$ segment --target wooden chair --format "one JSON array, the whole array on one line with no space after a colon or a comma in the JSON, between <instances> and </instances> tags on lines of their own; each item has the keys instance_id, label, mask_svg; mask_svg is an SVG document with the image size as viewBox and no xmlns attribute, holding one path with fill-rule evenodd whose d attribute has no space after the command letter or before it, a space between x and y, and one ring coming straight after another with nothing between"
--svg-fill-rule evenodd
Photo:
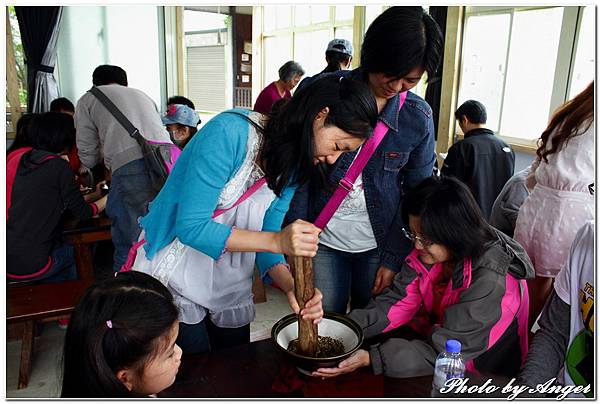
<instances>
[{"instance_id":1,"label":"wooden chair","mask_svg":"<svg viewBox=\"0 0 600 404\"><path fill-rule=\"evenodd\" d=\"M78 279L73 281L67 281L60 283L19 282L9 283L7 290L7 325L23 323L21 355L17 389L27 388L32 362L32 356L34 345L34 332L36 322L54 320L71 313L85 290L93 283L94 279L92 257L90 243L97 241L110 239L110 221L95 227L76 228L64 232L65 237L74 247Z\"/></svg>"}]
</instances>

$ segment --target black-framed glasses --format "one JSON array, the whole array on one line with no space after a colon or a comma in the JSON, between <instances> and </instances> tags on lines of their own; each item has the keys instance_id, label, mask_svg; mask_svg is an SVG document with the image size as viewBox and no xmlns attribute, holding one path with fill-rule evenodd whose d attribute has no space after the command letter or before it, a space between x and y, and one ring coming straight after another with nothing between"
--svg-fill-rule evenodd
<instances>
[{"instance_id":1,"label":"black-framed glasses","mask_svg":"<svg viewBox=\"0 0 600 404\"><path fill-rule=\"evenodd\" d=\"M405 228L402 228L403 235L408 239L415 244L418 242L424 247L422 248L426 248L430 246L435 243L416 235Z\"/></svg>"}]
</instances>

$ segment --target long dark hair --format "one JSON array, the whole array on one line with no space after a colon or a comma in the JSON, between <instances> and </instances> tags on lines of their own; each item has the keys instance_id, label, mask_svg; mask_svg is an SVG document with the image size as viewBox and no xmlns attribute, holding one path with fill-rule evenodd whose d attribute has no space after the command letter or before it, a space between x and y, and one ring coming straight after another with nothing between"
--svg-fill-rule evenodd
<instances>
[{"instance_id":1,"label":"long dark hair","mask_svg":"<svg viewBox=\"0 0 600 404\"><path fill-rule=\"evenodd\" d=\"M142 375L144 365L151 359L161 338L166 336L178 317L178 310L173 301L173 297L166 287L154 278L141 272L132 271L119 274L89 288L84 294L71 317L66 336L64 350L64 373L61 397L85 397L94 398L135 396L136 392L130 392L116 376L117 371L130 367ZM107 324L107 320L111 321L112 329Z\"/></svg>"},{"instance_id":2,"label":"long dark hair","mask_svg":"<svg viewBox=\"0 0 600 404\"><path fill-rule=\"evenodd\" d=\"M497 238L485 220L481 211L472 194L465 184L452 177L445 177L432 176L425 179L414 188L408 192L402 202L402 215L406 228L408 228L408 215L420 217L421 229L423 236L432 242L443 245L450 250L453 259L477 258L484 252L486 243Z\"/></svg>"},{"instance_id":3,"label":"long dark hair","mask_svg":"<svg viewBox=\"0 0 600 404\"><path fill-rule=\"evenodd\" d=\"M594 82L592 81L584 90L571 100L568 101L555 111L546 130L542 133L536 153L540 159L548 163L547 156L559 151L562 145L566 143L571 138L587 131L592 124L594 113ZM556 133L551 140L551 147L547 150L547 146L550 136L556 129Z\"/></svg>"},{"instance_id":4,"label":"long dark hair","mask_svg":"<svg viewBox=\"0 0 600 404\"><path fill-rule=\"evenodd\" d=\"M357 138L365 139L371 136L377 121L377 108L375 100L367 85L358 81L327 75L318 79L297 91L292 99L272 111L264 128L265 139L261 157L266 163L266 175L269 187L279 196L284 188L291 182L301 185L311 180L322 181L322 177L313 163L314 155L314 146L313 123L318 113L329 106L329 112L325 121L325 126L335 126Z\"/></svg>"},{"instance_id":5,"label":"long dark hair","mask_svg":"<svg viewBox=\"0 0 600 404\"><path fill-rule=\"evenodd\" d=\"M36 114L32 113L26 113L21 116L17 122L16 127L16 133L14 141L11 145L7 150L7 155L16 150L20 148L27 147L31 146L27 137L28 127L31 121Z\"/></svg>"},{"instance_id":6,"label":"long dark hair","mask_svg":"<svg viewBox=\"0 0 600 404\"><path fill-rule=\"evenodd\" d=\"M75 130L73 117L71 115L59 112L47 112L40 114L35 114L27 126L25 133L26 139L30 146L35 149L47 151L53 153L60 153L65 152L71 149L75 142Z\"/></svg>"},{"instance_id":7,"label":"long dark hair","mask_svg":"<svg viewBox=\"0 0 600 404\"><path fill-rule=\"evenodd\" d=\"M371 24L365 34L361 50L361 68L364 73L383 73L387 76L402 78L416 67L423 67L427 73L429 80L434 77L440 63L443 49L443 38L440 28L433 18L423 10L421 6L399 6L389 8L377 17Z\"/></svg>"}]
</instances>

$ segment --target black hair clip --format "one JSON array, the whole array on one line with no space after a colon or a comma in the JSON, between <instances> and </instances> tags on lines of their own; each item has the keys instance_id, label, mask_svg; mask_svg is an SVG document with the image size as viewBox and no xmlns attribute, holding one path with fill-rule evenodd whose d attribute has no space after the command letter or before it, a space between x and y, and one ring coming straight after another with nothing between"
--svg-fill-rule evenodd
<instances>
[{"instance_id":1,"label":"black hair clip","mask_svg":"<svg viewBox=\"0 0 600 404\"><path fill-rule=\"evenodd\" d=\"M592 183L588 185L588 190L592 196L593 194L594 196L594 183Z\"/></svg>"}]
</instances>

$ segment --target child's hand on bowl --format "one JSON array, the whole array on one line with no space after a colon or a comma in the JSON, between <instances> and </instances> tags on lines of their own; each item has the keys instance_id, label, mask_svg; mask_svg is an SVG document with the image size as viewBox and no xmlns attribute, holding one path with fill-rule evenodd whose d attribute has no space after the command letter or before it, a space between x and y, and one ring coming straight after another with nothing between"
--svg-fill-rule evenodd
<instances>
[{"instance_id":1,"label":"child's hand on bowl","mask_svg":"<svg viewBox=\"0 0 600 404\"><path fill-rule=\"evenodd\" d=\"M337 367L329 368L320 368L313 372L312 371L312 376L325 378L334 377L343 374L352 372L361 367L370 366L370 357L369 353L365 350L359 349L349 357L343 361L339 363Z\"/></svg>"}]
</instances>

